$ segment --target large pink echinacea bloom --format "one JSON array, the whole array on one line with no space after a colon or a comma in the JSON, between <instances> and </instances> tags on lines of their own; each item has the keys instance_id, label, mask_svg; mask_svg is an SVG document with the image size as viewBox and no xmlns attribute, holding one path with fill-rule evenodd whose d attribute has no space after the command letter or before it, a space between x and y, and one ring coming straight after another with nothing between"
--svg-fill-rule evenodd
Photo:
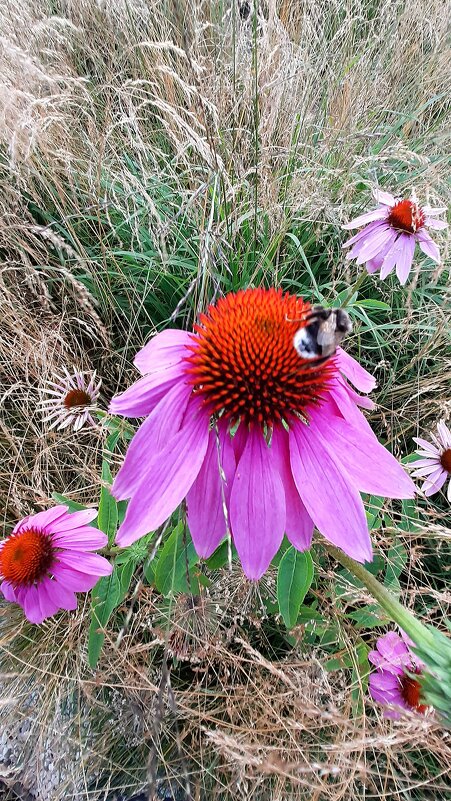
<instances>
[{"instance_id":1,"label":"large pink echinacea bloom","mask_svg":"<svg viewBox=\"0 0 451 801\"><path fill-rule=\"evenodd\" d=\"M408 645L414 645L405 634L401 638L396 632L392 631L379 638L376 645L376 649L369 652L368 659L377 668L369 677L369 687L372 698L385 707L384 716L388 718L397 719L401 717L403 710L422 713L426 712L428 707L421 702L421 684L415 676L420 677L424 664L411 651Z\"/></svg>"},{"instance_id":2,"label":"large pink echinacea bloom","mask_svg":"<svg viewBox=\"0 0 451 801\"><path fill-rule=\"evenodd\" d=\"M345 258L357 260L357 264L365 264L369 273L380 271L380 278L384 279L396 268L397 277L403 286L406 282L411 269L416 243L420 246L421 250L435 262L440 264L440 254L427 229L441 230L447 228L447 223L436 219L436 216L446 211L446 207L440 208L432 208L428 205L420 206L415 198L407 199L400 199L385 191L376 190L374 194L379 206L373 210L365 213L342 227L346 229L364 228L343 244L343 248L352 247Z\"/></svg>"},{"instance_id":3,"label":"large pink echinacea bloom","mask_svg":"<svg viewBox=\"0 0 451 801\"><path fill-rule=\"evenodd\" d=\"M101 576L110 575L113 566L104 557L92 552L107 545L107 535L88 524L97 516L97 509L88 509L70 513L66 505L58 505L48 510L26 517L17 524L11 535L0 542L0 590L6 600L21 605L29 622L40 624L46 618L55 615L59 609L74 610L77 606L76 592L89 592Z\"/></svg>"},{"instance_id":4,"label":"large pink echinacea bloom","mask_svg":"<svg viewBox=\"0 0 451 801\"><path fill-rule=\"evenodd\" d=\"M116 543L124 547L163 524L185 498L188 523L197 554L207 559L227 534L226 518L245 573L249 579L257 579L266 571L285 535L299 551L310 548L314 526L330 541L360 562L372 560L371 542L360 492L395 498L413 498L414 484L396 460L377 440L359 407L372 408L372 402L355 391L370 392L375 386L374 378L340 348L328 361L301 359L293 344L294 335L306 322L312 306L294 295L260 287L226 295L202 314L194 333L168 329L157 335L136 355L135 365L143 376L110 403L110 412L131 417L146 417L129 446L125 459L112 487L116 499L130 499L124 521L118 531Z\"/></svg>"}]
</instances>

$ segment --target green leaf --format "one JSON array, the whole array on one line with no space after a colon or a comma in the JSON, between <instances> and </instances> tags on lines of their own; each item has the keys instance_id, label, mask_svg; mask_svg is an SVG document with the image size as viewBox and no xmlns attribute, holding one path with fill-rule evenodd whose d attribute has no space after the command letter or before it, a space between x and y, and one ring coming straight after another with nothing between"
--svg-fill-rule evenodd
<instances>
[{"instance_id":1,"label":"green leaf","mask_svg":"<svg viewBox=\"0 0 451 801\"><path fill-rule=\"evenodd\" d=\"M53 492L51 497L59 504L64 504L69 508L69 512L73 512L86 509L86 505L73 501L64 495L56 492Z\"/></svg>"},{"instance_id":2,"label":"green leaf","mask_svg":"<svg viewBox=\"0 0 451 801\"><path fill-rule=\"evenodd\" d=\"M211 570L215 570L219 569L228 563L229 544L226 538L221 544L205 562L206 566ZM236 552L232 544L232 560Z\"/></svg>"},{"instance_id":3,"label":"green leaf","mask_svg":"<svg viewBox=\"0 0 451 801\"><path fill-rule=\"evenodd\" d=\"M387 562L384 581L384 585L394 592L400 592L400 585L399 578L404 569L408 559L408 555L406 549L400 541L396 541L390 548L387 554Z\"/></svg>"},{"instance_id":4,"label":"green leaf","mask_svg":"<svg viewBox=\"0 0 451 801\"><path fill-rule=\"evenodd\" d=\"M283 555L279 565L277 581L277 594L279 609L288 630L296 625L301 605L312 582L314 573L313 561L309 552L300 552L291 545Z\"/></svg>"},{"instance_id":5,"label":"green leaf","mask_svg":"<svg viewBox=\"0 0 451 801\"><path fill-rule=\"evenodd\" d=\"M117 572L119 577L120 585L120 593L118 601L116 605L119 605L125 598L128 592L135 568L136 568L136 561L130 560L120 567Z\"/></svg>"},{"instance_id":6,"label":"green leaf","mask_svg":"<svg viewBox=\"0 0 451 801\"><path fill-rule=\"evenodd\" d=\"M101 486L99 508L97 523L98 527L108 536L108 541L110 545L114 542L117 529L118 517L118 509L117 504L111 493L107 487ZM110 485L112 484L112 478L110 466L105 458L102 463L102 481Z\"/></svg>"},{"instance_id":7,"label":"green leaf","mask_svg":"<svg viewBox=\"0 0 451 801\"><path fill-rule=\"evenodd\" d=\"M345 617L352 620L356 623L356 628L361 628L370 629L382 625L384 621L385 616L382 609L376 605L367 605L367 606L349 613Z\"/></svg>"},{"instance_id":8,"label":"green leaf","mask_svg":"<svg viewBox=\"0 0 451 801\"><path fill-rule=\"evenodd\" d=\"M196 576L192 568L198 563L198 557L195 551L194 546L188 534L184 537L185 525L181 521L170 534L162 549L155 572L155 584L158 590L165 596L175 592L199 593L199 584Z\"/></svg>"},{"instance_id":9,"label":"green leaf","mask_svg":"<svg viewBox=\"0 0 451 801\"><path fill-rule=\"evenodd\" d=\"M92 595L91 620L88 639L88 657L89 665L93 670L96 666L103 646L105 635L105 629L109 619L114 609L120 601L121 593L121 580L116 569L110 576L102 577L93 588Z\"/></svg>"}]
</instances>

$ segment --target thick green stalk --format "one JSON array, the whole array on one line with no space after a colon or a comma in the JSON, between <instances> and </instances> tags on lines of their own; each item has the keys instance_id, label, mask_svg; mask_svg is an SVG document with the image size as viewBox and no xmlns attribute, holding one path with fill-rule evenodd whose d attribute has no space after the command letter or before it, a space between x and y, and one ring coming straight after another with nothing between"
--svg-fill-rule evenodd
<instances>
[{"instance_id":1,"label":"thick green stalk","mask_svg":"<svg viewBox=\"0 0 451 801\"><path fill-rule=\"evenodd\" d=\"M421 622L397 600L395 596L385 587L362 565L351 558L335 547L327 544L326 548L330 554L358 579L362 582L391 619L398 624L417 645L424 647L435 647L435 642L433 632Z\"/></svg>"}]
</instances>

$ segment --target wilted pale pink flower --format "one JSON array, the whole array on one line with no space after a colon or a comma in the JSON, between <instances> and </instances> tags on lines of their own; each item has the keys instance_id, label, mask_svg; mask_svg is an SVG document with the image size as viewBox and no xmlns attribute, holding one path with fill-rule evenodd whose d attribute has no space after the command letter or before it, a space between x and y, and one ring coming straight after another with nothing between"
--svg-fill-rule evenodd
<instances>
[{"instance_id":1,"label":"wilted pale pink flower","mask_svg":"<svg viewBox=\"0 0 451 801\"><path fill-rule=\"evenodd\" d=\"M401 284L405 284L411 269L416 242L422 251L434 261L440 263L439 251L426 229L428 228L440 230L447 227L447 223L434 218L439 214L445 212L446 208L433 208L419 205L414 197L410 199L399 199L387 192L376 190L375 195L376 200L380 205L374 210L363 214L344 226L344 230L366 226L343 244L343 248L353 246L345 258L350 259L357 258L357 264L366 264L366 268L370 274L380 270L380 278L385 279L396 265L396 273Z\"/></svg>"},{"instance_id":2,"label":"wilted pale pink flower","mask_svg":"<svg viewBox=\"0 0 451 801\"><path fill-rule=\"evenodd\" d=\"M49 510L26 517L18 523L10 536L0 542L0 589L6 599L21 605L27 618L33 623L40 623L46 618L54 615L59 609L74 610L77 606L76 592L85 592L91 589L100 577L111 574L112 566L105 558L90 551L104 547L107 543L107 535L87 524L97 516L97 510L90 509L69 513L66 505L58 505Z\"/></svg>"},{"instance_id":3,"label":"wilted pale pink flower","mask_svg":"<svg viewBox=\"0 0 451 801\"><path fill-rule=\"evenodd\" d=\"M437 437L431 433L432 444L423 438L414 438L414 440L421 448L415 452L422 458L411 463L411 466L416 468L412 474L415 477L420 477L425 479L421 489L427 497L436 493L441 489L447 478L451 476L451 433L444 422L440 421L437 425ZM451 502L451 479L448 484L447 497Z\"/></svg>"},{"instance_id":4,"label":"wilted pale pink flower","mask_svg":"<svg viewBox=\"0 0 451 801\"><path fill-rule=\"evenodd\" d=\"M375 701L389 707L384 712L385 717L396 719L401 717L401 709L423 713L429 708L420 701L421 689L420 682L410 674L421 675L423 664L410 650L408 646L413 644L404 633L402 638L392 630L378 639L375 650L369 652L368 659L378 669L370 675L369 682L370 693Z\"/></svg>"},{"instance_id":5,"label":"wilted pale pink flower","mask_svg":"<svg viewBox=\"0 0 451 801\"><path fill-rule=\"evenodd\" d=\"M301 359L292 343L296 332L305 322L312 306L298 297L272 289L252 289L225 296L203 314L194 334L169 329L156 336L136 355L135 364L144 377L111 402L110 412L134 417L148 416L133 439L112 488L116 499L131 499L116 542L124 547L162 524L186 497L189 528L198 554L208 558L227 533L223 505L227 508L232 536L246 575L255 580L263 574L279 548L284 534L300 551L310 547L314 524L327 539L361 562L372 558L371 543L360 491L388 497L408 498L414 496L414 485L397 461L377 440L357 405L372 408L372 402L356 393L345 378L366 393L376 384L370 374L340 348L327 362ZM220 477L219 461L225 481Z\"/></svg>"},{"instance_id":6,"label":"wilted pale pink flower","mask_svg":"<svg viewBox=\"0 0 451 801\"><path fill-rule=\"evenodd\" d=\"M63 368L64 376L56 377L56 381L49 381L43 393L52 396L41 401L40 406L45 415L44 422L53 421L48 429L56 428L63 429L71 425L77 431L87 422L96 425L91 413L94 410L98 399L101 385L101 379L96 384L96 372L88 374L75 370L71 375L67 369Z\"/></svg>"}]
</instances>

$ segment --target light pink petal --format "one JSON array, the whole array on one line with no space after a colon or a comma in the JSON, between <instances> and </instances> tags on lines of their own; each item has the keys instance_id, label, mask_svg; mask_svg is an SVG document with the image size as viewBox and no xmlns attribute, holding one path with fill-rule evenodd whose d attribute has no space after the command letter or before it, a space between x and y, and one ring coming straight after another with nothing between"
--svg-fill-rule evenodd
<instances>
[{"instance_id":1,"label":"light pink petal","mask_svg":"<svg viewBox=\"0 0 451 801\"><path fill-rule=\"evenodd\" d=\"M201 468L207 449L209 433L209 415L192 400L186 415L186 422L183 428L170 439L165 449L154 454L147 462L147 469L128 506L125 518L117 534L116 543L121 546L129 545L147 533L153 531L165 521L186 496Z\"/></svg>"},{"instance_id":2,"label":"light pink petal","mask_svg":"<svg viewBox=\"0 0 451 801\"><path fill-rule=\"evenodd\" d=\"M387 240L386 244L382 247L374 257L366 261L366 269L371 273L375 272L379 270L385 257L392 245L395 237L392 237Z\"/></svg>"},{"instance_id":3,"label":"light pink petal","mask_svg":"<svg viewBox=\"0 0 451 801\"><path fill-rule=\"evenodd\" d=\"M367 238L368 234L377 228L380 228L382 222L376 221L371 223L361 230L356 234L349 239L344 243L343 242L342 248L346 248L358 242L363 238Z\"/></svg>"},{"instance_id":4,"label":"light pink petal","mask_svg":"<svg viewBox=\"0 0 451 801\"><path fill-rule=\"evenodd\" d=\"M447 494L447 498L451 503L451 479L448 485Z\"/></svg>"},{"instance_id":5,"label":"light pink petal","mask_svg":"<svg viewBox=\"0 0 451 801\"><path fill-rule=\"evenodd\" d=\"M384 671L377 673L373 674L375 678L372 683L374 688L376 688L380 690L389 691L397 690L399 693L399 683L397 675L393 674L388 671Z\"/></svg>"},{"instance_id":6,"label":"light pink petal","mask_svg":"<svg viewBox=\"0 0 451 801\"><path fill-rule=\"evenodd\" d=\"M23 607L25 615L31 623L40 624L44 618L40 607L38 590L36 586L32 585L31 586L24 588L22 593L20 602Z\"/></svg>"},{"instance_id":7,"label":"light pink petal","mask_svg":"<svg viewBox=\"0 0 451 801\"><path fill-rule=\"evenodd\" d=\"M425 222L425 226L430 228L434 230L443 230L447 228L448 227L448 223L444 221L440 220L436 220L430 217L426 217Z\"/></svg>"},{"instance_id":8,"label":"light pink petal","mask_svg":"<svg viewBox=\"0 0 451 801\"><path fill-rule=\"evenodd\" d=\"M68 507L64 505L57 505L48 510L43 511L36 514L27 516L17 524L13 530L14 533L29 526L34 526L38 528L42 528L59 519L67 513Z\"/></svg>"},{"instance_id":9,"label":"light pink petal","mask_svg":"<svg viewBox=\"0 0 451 801\"><path fill-rule=\"evenodd\" d=\"M446 449L451 447L451 432L443 421L439 421L437 425L438 436L442 443L444 448Z\"/></svg>"},{"instance_id":10,"label":"light pink petal","mask_svg":"<svg viewBox=\"0 0 451 801\"><path fill-rule=\"evenodd\" d=\"M94 520L98 513L97 509L88 508L90 509L82 510L64 515L65 516L53 522L51 526L47 526L50 531L56 534L60 532L70 531L80 527L84 527L93 520Z\"/></svg>"},{"instance_id":11,"label":"light pink petal","mask_svg":"<svg viewBox=\"0 0 451 801\"><path fill-rule=\"evenodd\" d=\"M429 461L425 467L420 467L419 469L415 469L412 474L415 477L421 477L432 474L439 474L443 468L441 466L440 462ZM411 464L416 464L415 462Z\"/></svg>"},{"instance_id":12,"label":"light pink petal","mask_svg":"<svg viewBox=\"0 0 451 801\"><path fill-rule=\"evenodd\" d=\"M386 218L388 214L388 209L384 206L376 209L365 213L359 216L350 222L342 226L343 229L348 230L361 227L361 226L376 220L381 220Z\"/></svg>"},{"instance_id":13,"label":"light pink petal","mask_svg":"<svg viewBox=\"0 0 451 801\"><path fill-rule=\"evenodd\" d=\"M112 565L103 557L97 554L72 551L63 551L57 554L58 563L87 574L99 577L112 574ZM52 571L57 569L56 564Z\"/></svg>"},{"instance_id":14,"label":"light pink petal","mask_svg":"<svg viewBox=\"0 0 451 801\"><path fill-rule=\"evenodd\" d=\"M7 581L3 581L0 585L0 590L3 594L6 600L13 602L17 602L16 593L13 586Z\"/></svg>"},{"instance_id":15,"label":"light pink petal","mask_svg":"<svg viewBox=\"0 0 451 801\"><path fill-rule=\"evenodd\" d=\"M354 395L359 399L360 406L362 400L369 402L370 408L374 408L374 405L369 398L363 398L352 391L352 389L345 380L340 377L331 381L328 401L329 407L335 406L336 412L339 416L360 427L367 427L371 432L371 427L357 405Z\"/></svg>"},{"instance_id":16,"label":"light pink petal","mask_svg":"<svg viewBox=\"0 0 451 801\"><path fill-rule=\"evenodd\" d=\"M139 417L148 415L175 383L186 380L180 363L161 371L145 376L137 381L123 393L114 397L110 402L109 413L132 417Z\"/></svg>"},{"instance_id":17,"label":"light pink petal","mask_svg":"<svg viewBox=\"0 0 451 801\"><path fill-rule=\"evenodd\" d=\"M237 466L230 499L230 516L234 542L238 552L244 572L249 579L256 580L260 578L269 566L271 560L277 552L283 539L286 512L284 491L281 478L275 467L270 449L266 443L260 428L255 427L250 430L242 456Z\"/></svg>"},{"instance_id":18,"label":"light pink petal","mask_svg":"<svg viewBox=\"0 0 451 801\"><path fill-rule=\"evenodd\" d=\"M119 500L130 498L136 490L146 471L149 460L165 447L174 434L179 431L185 413L189 398L192 393L192 387L181 380L174 385L160 401L137 431L129 445L123 464L113 483L112 491L115 498Z\"/></svg>"},{"instance_id":19,"label":"light pink petal","mask_svg":"<svg viewBox=\"0 0 451 801\"><path fill-rule=\"evenodd\" d=\"M286 519L285 532L292 545L301 551L309 549L312 541L314 525L300 497L292 476L289 449L289 441L288 432L281 426L274 426L271 448L279 474L282 479L285 494L286 512Z\"/></svg>"},{"instance_id":20,"label":"light pink petal","mask_svg":"<svg viewBox=\"0 0 451 801\"><path fill-rule=\"evenodd\" d=\"M292 473L299 493L310 516L323 536L336 545L353 558L360 562L372 560L372 548L363 505L360 495L335 459L330 449L324 446L323 439L317 435L316 431L299 422L291 428L289 438Z\"/></svg>"},{"instance_id":21,"label":"light pink petal","mask_svg":"<svg viewBox=\"0 0 451 801\"><path fill-rule=\"evenodd\" d=\"M419 459L410 463L409 467L413 469L428 466L434 467L439 466L440 462L440 458L433 455L428 454L428 456L422 459Z\"/></svg>"},{"instance_id":22,"label":"light pink petal","mask_svg":"<svg viewBox=\"0 0 451 801\"><path fill-rule=\"evenodd\" d=\"M106 546L108 542L108 537L102 531L89 526L81 527L76 530L67 532L62 532L61 535L54 535L53 541L55 546L58 548L73 550L95 550L100 549Z\"/></svg>"},{"instance_id":23,"label":"light pink petal","mask_svg":"<svg viewBox=\"0 0 451 801\"><path fill-rule=\"evenodd\" d=\"M88 592L94 587L98 580L98 575L90 573L85 573L68 566L69 565L58 564L52 570L55 580L61 583L69 590L73 592Z\"/></svg>"},{"instance_id":24,"label":"light pink petal","mask_svg":"<svg viewBox=\"0 0 451 801\"><path fill-rule=\"evenodd\" d=\"M350 478L361 492L392 498L413 498L415 494L415 486L408 474L390 452L380 444L373 432L367 426L359 427L335 416L329 414L327 405L311 413L311 431L315 430L315 436L322 440L324 449L330 448Z\"/></svg>"},{"instance_id":25,"label":"light pink petal","mask_svg":"<svg viewBox=\"0 0 451 801\"><path fill-rule=\"evenodd\" d=\"M413 236L409 235L402 235L403 239L403 248L397 260L396 273L401 285L405 285L411 269L415 247L415 240Z\"/></svg>"},{"instance_id":26,"label":"light pink petal","mask_svg":"<svg viewBox=\"0 0 451 801\"><path fill-rule=\"evenodd\" d=\"M366 370L359 364L360 363L340 347L338 347L336 353L336 358L339 369L348 380L361 392L368 393L372 391L376 385L376 379Z\"/></svg>"},{"instance_id":27,"label":"light pink petal","mask_svg":"<svg viewBox=\"0 0 451 801\"><path fill-rule=\"evenodd\" d=\"M372 664L380 669L383 669L390 672L396 675L403 675L403 667L398 662L395 664L384 657L377 650L373 650L368 653L368 659Z\"/></svg>"},{"instance_id":28,"label":"light pink petal","mask_svg":"<svg viewBox=\"0 0 451 801\"><path fill-rule=\"evenodd\" d=\"M219 446L221 453L221 466L224 473L224 479L220 475L217 433L214 429L210 431L207 451L199 473L187 495L187 515L188 523L196 551L200 557L207 558L212 554L226 534L226 525L224 509L224 501L228 508L231 489L236 465L232 441L225 424L219 422Z\"/></svg>"},{"instance_id":29,"label":"light pink petal","mask_svg":"<svg viewBox=\"0 0 451 801\"><path fill-rule=\"evenodd\" d=\"M428 441L424 439L420 438L413 437L413 441L415 442L427 451L436 456L440 456L440 452L438 448Z\"/></svg>"},{"instance_id":30,"label":"light pink petal","mask_svg":"<svg viewBox=\"0 0 451 801\"><path fill-rule=\"evenodd\" d=\"M422 485L422 490L427 498L439 491L442 487L445 482L448 475L446 471L442 469L439 473L431 475Z\"/></svg>"},{"instance_id":31,"label":"light pink petal","mask_svg":"<svg viewBox=\"0 0 451 801\"><path fill-rule=\"evenodd\" d=\"M386 255L381 266L380 277L383 281L393 269L404 249L404 237L412 237L414 235L400 234Z\"/></svg>"},{"instance_id":32,"label":"light pink petal","mask_svg":"<svg viewBox=\"0 0 451 801\"><path fill-rule=\"evenodd\" d=\"M391 207L395 205L396 201L395 197L390 193L378 188L374 190L373 195L376 201L381 204Z\"/></svg>"},{"instance_id":33,"label":"light pink petal","mask_svg":"<svg viewBox=\"0 0 451 801\"><path fill-rule=\"evenodd\" d=\"M134 364L139 371L144 375L161 371L180 363L184 357L189 356L190 352L186 347L193 344L193 337L188 332L175 329L167 329L153 337L136 355L134 360Z\"/></svg>"},{"instance_id":34,"label":"light pink petal","mask_svg":"<svg viewBox=\"0 0 451 801\"><path fill-rule=\"evenodd\" d=\"M365 236L360 237L358 241L353 246L346 256L347 260L358 258L362 252L371 247L374 242L379 242L381 238L385 239L388 233L391 236L393 232L388 226L385 220L382 220L364 229ZM379 246L377 246L375 252L378 252Z\"/></svg>"},{"instance_id":35,"label":"light pink petal","mask_svg":"<svg viewBox=\"0 0 451 801\"><path fill-rule=\"evenodd\" d=\"M433 208L428 205L424 205L423 207L422 205L422 210L426 216L436 216L443 213L447 211L447 207L437 207Z\"/></svg>"},{"instance_id":36,"label":"light pink petal","mask_svg":"<svg viewBox=\"0 0 451 801\"><path fill-rule=\"evenodd\" d=\"M415 235L417 241L420 246L421 250L435 262L440 265L440 254L438 248L430 236L425 229L420 229Z\"/></svg>"},{"instance_id":37,"label":"light pink petal","mask_svg":"<svg viewBox=\"0 0 451 801\"><path fill-rule=\"evenodd\" d=\"M393 242L396 235L390 227L382 227L381 231L373 234L359 250L357 258L357 264L360 265L373 258L379 254L381 250L385 250L387 253L387 245Z\"/></svg>"}]
</instances>

